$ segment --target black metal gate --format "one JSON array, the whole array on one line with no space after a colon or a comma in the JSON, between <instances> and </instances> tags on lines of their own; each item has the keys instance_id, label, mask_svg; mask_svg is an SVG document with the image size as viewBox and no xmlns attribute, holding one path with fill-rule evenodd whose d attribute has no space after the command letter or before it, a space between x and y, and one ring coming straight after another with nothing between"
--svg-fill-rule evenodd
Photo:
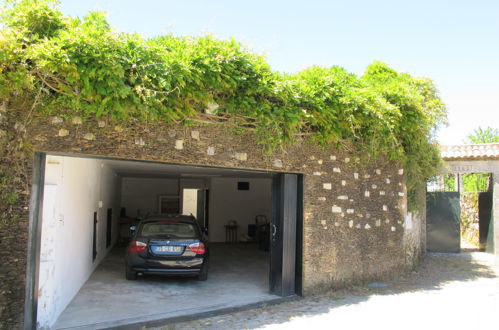
<instances>
[{"instance_id":1,"label":"black metal gate","mask_svg":"<svg viewBox=\"0 0 499 330\"><path fill-rule=\"evenodd\" d=\"M427 206L426 210L427 226L427 250L434 252L460 252L460 192L428 192L426 195Z\"/></svg>"}]
</instances>

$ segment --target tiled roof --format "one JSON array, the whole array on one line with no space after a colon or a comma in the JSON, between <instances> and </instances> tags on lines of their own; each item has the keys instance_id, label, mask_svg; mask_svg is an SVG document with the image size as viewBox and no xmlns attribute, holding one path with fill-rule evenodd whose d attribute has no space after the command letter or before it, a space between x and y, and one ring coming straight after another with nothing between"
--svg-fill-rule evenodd
<instances>
[{"instance_id":1,"label":"tiled roof","mask_svg":"<svg viewBox=\"0 0 499 330\"><path fill-rule=\"evenodd\" d=\"M441 155L443 159L460 159L495 158L499 158L499 143L490 143L486 144L473 144L463 145L441 146Z\"/></svg>"}]
</instances>

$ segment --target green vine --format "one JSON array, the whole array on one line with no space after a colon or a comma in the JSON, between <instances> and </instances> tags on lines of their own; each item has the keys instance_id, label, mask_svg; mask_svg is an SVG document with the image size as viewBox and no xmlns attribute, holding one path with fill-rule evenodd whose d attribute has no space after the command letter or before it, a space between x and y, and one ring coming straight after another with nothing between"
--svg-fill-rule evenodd
<instances>
[{"instance_id":1,"label":"green vine","mask_svg":"<svg viewBox=\"0 0 499 330\"><path fill-rule=\"evenodd\" d=\"M236 117L243 129L254 131L266 147L273 148L295 141L297 135L307 136L323 145L353 145L360 153L375 156L383 155L398 161L406 169L409 191L434 174L440 162L438 149L432 142L433 131L445 121L445 108L431 80L400 73L380 61L369 65L364 75L359 77L339 67L312 67L296 74L285 74L272 71L263 57L253 54L235 40L219 40L211 36L193 38L168 35L147 39L135 34L117 33L109 25L103 13L91 12L82 19L63 15L54 1L46 0L5 1L1 18L3 28L0 33L0 98L29 100L33 111L45 115L96 117L104 116L117 122L127 122L139 120L186 124Z\"/></svg>"}]
</instances>

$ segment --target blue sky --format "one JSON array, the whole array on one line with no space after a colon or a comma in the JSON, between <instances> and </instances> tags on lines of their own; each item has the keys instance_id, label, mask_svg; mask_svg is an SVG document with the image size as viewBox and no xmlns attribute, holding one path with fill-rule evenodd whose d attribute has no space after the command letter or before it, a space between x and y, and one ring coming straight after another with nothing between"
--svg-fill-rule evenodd
<instances>
[{"instance_id":1,"label":"blue sky","mask_svg":"<svg viewBox=\"0 0 499 330\"><path fill-rule=\"evenodd\" d=\"M255 52L264 54L274 70L295 72L312 65L330 66L339 65L356 74L362 74L367 65L375 60L385 61L397 70L433 79L448 107L450 126L439 131L439 142L446 144L459 144L477 126L499 128L499 0L423 0L413 1L365 0L331 1L301 0L274 1L170 0L61 0L62 11L67 14L81 16L92 10L107 11L109 21L118 31L139 33L147 37L168 33L179 35L202 35L208 33L223 38L233 37L247 45Z\"/></svg>"}]
</instances>

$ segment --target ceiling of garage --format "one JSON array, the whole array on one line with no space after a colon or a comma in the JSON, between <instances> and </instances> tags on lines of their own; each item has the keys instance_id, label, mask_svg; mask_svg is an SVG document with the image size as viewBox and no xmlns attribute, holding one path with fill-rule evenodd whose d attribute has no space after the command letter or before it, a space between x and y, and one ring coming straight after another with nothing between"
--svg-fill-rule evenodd
<instances>
[{"instance_id":1,"label":"ceiling of garage","mask_svg":"<svg viewBox=\"0 0 499 330\"><path fill-rule=\"evenodd\" d=\"M207 167L170 164L154 162L108 159L104 159L103 163L108 166L118 174L125 177L153 177L176 178L180 177L185 178L222 177L245 178L271 178L271 172L250 171L237 169Z\"/></svg>"}]
</instances>

